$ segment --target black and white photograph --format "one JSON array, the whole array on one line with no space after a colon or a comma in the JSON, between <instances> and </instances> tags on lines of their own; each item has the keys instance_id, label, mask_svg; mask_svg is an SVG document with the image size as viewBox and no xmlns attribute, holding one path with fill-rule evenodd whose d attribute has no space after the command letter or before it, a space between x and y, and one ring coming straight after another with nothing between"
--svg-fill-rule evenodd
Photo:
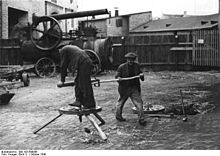
<instances>
[{"instance_id":1,"label":"black and white photograph","mask_svg":"<svg viewBox=\"0 0 220 156\"><path fill-rule=\"evenodd\" d=\"M134 154L173 155L168 152L175 152L174 155L181 154L185 155L191 153L219 155L220 145L220 0L81 0L0 0L0 156L46 156L82 154L105 154Z\"/></svg>"}]
</instances>

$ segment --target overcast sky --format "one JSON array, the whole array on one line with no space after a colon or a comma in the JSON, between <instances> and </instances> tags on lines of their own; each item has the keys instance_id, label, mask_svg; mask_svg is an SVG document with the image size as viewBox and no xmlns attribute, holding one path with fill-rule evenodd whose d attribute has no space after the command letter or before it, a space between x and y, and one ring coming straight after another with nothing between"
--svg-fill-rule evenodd
<instances>
[{"instance_id":1,"label":"overcast sky","mask_svg":"<svg viewBox=\"0 0 220 156\"><path fill-rule=\"evenodd\" d=\"M198 15L213 14L218 12L218 1L220 0L78 0L79 11L93 10L98 9L103 9L107 8L110 11L114 12L114 7L118 7L120 16L121 15L133 13L149 11L152 11L153 17L159 17L163 14L161 13L170 14L183 14L184 11L187 11L187 14L192 15Z\"/></svg>"}]
</instances>

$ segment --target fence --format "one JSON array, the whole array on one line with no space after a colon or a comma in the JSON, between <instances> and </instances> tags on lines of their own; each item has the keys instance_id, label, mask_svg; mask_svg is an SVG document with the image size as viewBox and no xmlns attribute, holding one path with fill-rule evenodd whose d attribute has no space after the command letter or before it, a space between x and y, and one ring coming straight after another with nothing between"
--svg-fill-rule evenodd
<instances>
[{"instance_id":1,"label":"fence","mask_svg":"<svg viewBox=\"0 0 220 156\"><path fill-rule=\"evenodd\" d=\"M166 33L158 35L137 36L121 37L112 37L113 45L113 57L114 61L112 65L117 66L125 61L124 56L127 52L132 51L137 53L138 57L138 62L145 67L162 70L166 69L171 70L173 69L178 70L190 70L194 68L197 69L197 67L220 67L220 62L219 39L219 34L218 29L213 29L211 30L204 30L190 31L175 35L166 34Z\"/></svg>"},{"instance_id":2,"label":"fence","mask_svg":"<svg viewBox=\"0 0 220 156\"><path fill-rule=\"evenodd\" d=\"M193 58L193 65L196 66L201 66L216 67L220 67L220 60L219 41L219 34L218 29L214 30L201 30L195 31L193 37L194 35Z\"/></svg>"},{"instance_id":3,"label":"fence","mask_svg":"<svg viewBox=\"0 0 220 156\"><path fill-rule=\"evenodd\" d=\"M113 45L113 57L114 61L112 65L117 66L125 61L124 59L124 55L128 52L132 51L137 53L138 57L138 62L145 67L155 68L155 67L159 69L159 70L166 69L170 69L182 67L180 65L184 66L187 65L191 66L192 64L192 38L191 33L187 33L179 35L178 34L178 38L173 35L159 35L137 36L133 36L121 38L122 37L112 37Z\"/></svg>"},{"instance_id":4,"label":"fence","mask_svg":"<svg viewBox=\"0 0 220 156\"><path fill-rule=\"evenodd\" d=\"M112 37L111 40L113 43L113 68L116 67L122 63L125 62L124 55L128 52L132 51L138 53L138 60L143 66L148 68L152 68L156 70L170 70L174 69L179 70L189 70L195 67L220 67L219 34L218 29L213 29L211 30L199 30L191 32L187 32L176 35L170 34L151 35L143 36L117 37ZM0 39L0 65L22 65L21 46L19 40L15 39Z\"/></svg>"},{"instance_id":5,"label":"fence","mask_svg":"<svg viewBox=\"0 0 220 156\"><path fill-rule=\"evenodd\" d=\"M0 65L22 65L21 49L20 41L16 39L0 39Z\"/></svg>"}]
</instances>

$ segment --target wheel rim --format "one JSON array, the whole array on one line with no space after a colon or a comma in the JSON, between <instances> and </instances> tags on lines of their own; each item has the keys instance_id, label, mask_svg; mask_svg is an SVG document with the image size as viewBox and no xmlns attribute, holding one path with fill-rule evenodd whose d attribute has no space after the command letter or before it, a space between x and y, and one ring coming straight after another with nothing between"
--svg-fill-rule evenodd
<instances>
[{"instance_id":1,"label":"wheel rim","mask_svg":"<svg viewBox=\"0 0 220 156\"><path fill-rule=\"evenodd\" d=\"M45 57L40 59L36 62L35 66L35 70L37 75L43 78L47 77L51 77L54 76L54 75L56 71L56 66L54 61L50 58Z\"/></svg>"},{"instance_id":2,"label":"wheel rim","mask_svg":"<svg viewBox=\"0 0 220 156\"><path fill-rule=\"evenodd\" d=\"M89 56L92 61L93 66L92 67L92 75L90 76L94 76L98 74L101 70L101 62L99 57L94 51L87 49L85 49L85 51Z\"/></svg>"}]
</instances>

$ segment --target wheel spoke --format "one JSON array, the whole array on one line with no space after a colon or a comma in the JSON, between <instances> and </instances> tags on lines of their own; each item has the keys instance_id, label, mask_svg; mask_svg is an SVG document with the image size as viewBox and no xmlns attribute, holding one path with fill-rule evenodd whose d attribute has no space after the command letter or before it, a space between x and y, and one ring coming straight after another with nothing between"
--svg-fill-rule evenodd
<instances>
[{"instance_id":1,"label":"wheel spoke","mask_svg":"<svg viewBox=\"0 0 220 156\"><path fill-rule=\"evenodd\" d=\"M47 30L47 22L41 22L43 23L44 31L45 33Z\"/></svg>"},{"instance_id":2,"label":"wheel spoke","mask_svg":"<svg viewBox=\"0 0 220 156\"><path fill-rule=\"evenodd\" d=\"M36 28L33 28L34 31L41 32L43 35L44 33L45 32L41 30Z\"/></svg>"},{"instance_id":3,"label":"wheel spoke","mask_svg":"<svg viewBox=\"0 0 220 156\"><path fill-rule=\"evenodd\" d=\"M53 60L49 58L44 58L40 59L36 64L36 67L35 67L37 74L41 77L50 77L54 75L52 74L54 74L56 70L56 66Z\"/></svg>"}]
</instances>

